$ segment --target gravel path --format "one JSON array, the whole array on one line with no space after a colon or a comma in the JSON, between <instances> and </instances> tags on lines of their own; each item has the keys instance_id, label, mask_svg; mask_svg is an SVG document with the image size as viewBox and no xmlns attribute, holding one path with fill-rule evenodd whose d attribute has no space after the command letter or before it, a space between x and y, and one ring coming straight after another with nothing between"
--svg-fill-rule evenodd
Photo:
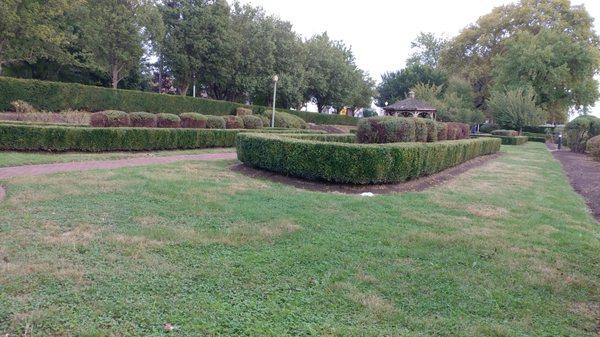
<instances>
[{"instance_id":1,"label":"gravel path","mask_svg":"<svg viewBox=\"0 0 600 337\"><path fill-rule=\"evenodd\" d=\"M234 152L230 153L218 153L191 155L182 155L158 157L145 157L114 160L98 161L90 161L63 163L17 166L13 167L0 168L0 180L24 176L33 176L64 172L92 170L97 169L114 169L119 168L171 163L180 161L203 160L236 159L237 154ZM0 201L5 195L5 189L0 184Z\"/></svg>"},{"instance_id":2,"label":"gravel path","mask_svg":"<svg viewBox=\"0 0 600 337\"><path fill-rule=\"evenodd\" d=\"M600 222L600 162L592 160L589 156L582 154L572 152L567 149L557 150L556 145L552 144L547 144L548 147L555 159L560 162L574 190L585 198L593 216Z\"/></svg>"}]
</instances>

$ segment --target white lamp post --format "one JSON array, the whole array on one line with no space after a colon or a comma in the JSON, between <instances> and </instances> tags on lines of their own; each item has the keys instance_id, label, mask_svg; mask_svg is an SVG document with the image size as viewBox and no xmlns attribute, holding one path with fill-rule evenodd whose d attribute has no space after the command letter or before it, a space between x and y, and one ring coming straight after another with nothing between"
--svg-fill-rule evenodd
<instances>
[{"instance_id":1,"label":"white lamp post","mask_svg":"<svg viewBox=\"0 0 600 337\"><path fill-rule=\"evenodd\" d=\"M275 114L276 102L277 84L279 79L278 75L274 75L273 77L274 87L273 102L273 106L271 122L271 127L274 128L275 126Z\"/></svg>"}]
</instances>

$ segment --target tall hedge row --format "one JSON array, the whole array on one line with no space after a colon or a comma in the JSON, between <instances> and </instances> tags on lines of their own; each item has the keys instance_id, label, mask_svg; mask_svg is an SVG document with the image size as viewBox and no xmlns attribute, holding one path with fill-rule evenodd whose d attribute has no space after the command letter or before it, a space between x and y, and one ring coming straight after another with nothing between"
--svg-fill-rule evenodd
<instances>
[{"instance_id":1,"label":"tall hedge row","mask_svg":"<svg viewBox=\"0 0 600 337\"><path fill-rule=\"evenodd\" d=\"M247 130L227 129L183 129L139 128L106 128L84 127L50 126L10 123L2 123L0 127L0 150L37 151L79 151L90 152L113 151L143 151L158 150L191 149L217 147L235 147L235 138L238 133L247 132ZM299 130L272 130L266 129L259 132L272 133L288 133L293 132L312 133L311 131Z\"/></svg>"},{"instance_id":2,"label":"tall hedge row","mask_svg":"<svg viewBox=\"0 0 600 337\"><path fill-rule=\"evenodd\" d=\"M179 114L187 112L195 112L208 115L227 115L234 114L237 108L251 108L256 113L268 111L269 107L253 106L249 107L238 103L182 96L168 95L128 90L115 89L77 84L0 77L0 111L11 109L11 102L17 100L27 101L40 110L55 111L73 109L93 111L112 110L119 110L128 112L143 111L155 113L170 113ZM307 122L322 124L356 125L357 119L353 117L287 110L283 111L298 116Z\"/></svg>"},{"instance_id":3,"label":"tall hedge row","mask_svg":"<svg viewBox=\"0 0 600 337\"><path fill-rule=\"evenodd\" d=\"M596 136L600 135L600 118L592 116L579 116L567 124L565 127L566 140L571 151L581 153L585 152L587 141Z\"/></svg>"},{"instance_id":4,"label":"tall hedge row","mask_svg":"<svg viewBox=\"0 0 600 337\"><path fill-rule=\"evenodd\" d=\"M301 178L339 183L360 184L394 183L438 172L479 156L499 152L501 140L495 138L459 140L429 143L360 144L320 141L318 139L328 140L320 136L310 136L311 140L294 138L285 135L242 133L237 136L237 151L239 160L251 166Z\"/></svg>"}]
</instances>

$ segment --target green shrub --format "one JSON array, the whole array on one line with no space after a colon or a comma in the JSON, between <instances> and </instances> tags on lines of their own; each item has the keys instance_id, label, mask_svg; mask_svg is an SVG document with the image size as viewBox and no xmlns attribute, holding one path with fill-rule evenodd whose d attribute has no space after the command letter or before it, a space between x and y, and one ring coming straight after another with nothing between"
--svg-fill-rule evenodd
<instances>
[{"instance_id":1,"label":"green shrub","mask_svg":"<svg viewBox=\"0 0 600 337\"><path fill-rule=\"evenodd\" d=\"M431 119L423 119L425 122L427 126L427 142L434 142L438 141L438 137L437 122Z\"/></svg>"},{"instance_id":2,"label":"green shrub","mask_svg":"<svg viewBox=\"0 0 600 337\"><path fill-rule=\"evenodd\" d=\"M523 132L533 133L544 134L548 134L553 133L556 127L554 126L524 126L522 129Z\"/></svg>"},{"instance_id":3,"label":"green shrub","mask_svg":"<svg viewBox=\"0 0 600 337\"><path fill-rule=\"evenodd\" d=\"M284 112L276 111L275 116L275 127L283 128L287 128L304 129L307 127L306 122L302 119L294 115ZM268 125L270 125L271 117L271 112L265 112L263 116L265 116L268 121Z\"/></svg>"},{"instance_id":4,"label":"green shrub","mask_svg":"<svg viewBox=\"0 0 600 337\"><path fill-rule=\"evenodd\" d=\"M225 129L226 127L226 122L224 118L219 116L207 116L206 128L211 129Z\"/></svg>"},{"instance_id":5,"label":"green shrub","mask_svg":"<svg viewBox=\"0 0 600 337\"><path fill-rule=\"evenodd\" d=\"M244 127L243 119L241 117L235 116L226 116L225 118L226 124L226 128L229 129L243 129Z\"/></svg>"},{"instance_id":6,"label":"green shrub","mask_svg":"<svg viewBox=\"0 0 600 337\"><path fill-rule=\"evenodd\" d=\"M565 126L565 137L571 151L581 153L585 152L587 141L593 137L600 135L600 119L593 116L579 116Z\"/></svg>"},{"instance_id":7,"label":"green shrub","mask_svg":"<svg viewBox=\"0 0 600 337\"><path fill-rule=\"evenodd\" d=\"M196 113L184 113L179 116L181 120L181 124L180 122L182 128L206 128L207 124L207 117L203 115Z\"/></svg>"},{"instance_id":8,"label":"green shrub","mask_svg":"<svg viewBox=\"0 0 600 337\"><path fill-rule=\"evenodd\" d=\"M253 111L251 109L239 107L235 109L235 115L240 117L250 115L252 115Z\"/></svg>"},{"instance_id":9,"label":"green shrub","mask_svg":"<svg viewBox=\"0 0 600 337\"><path fill-rule=\"evenodd\" d=\"M244 130L224 130L191 129L139 128L107 128L43 125L8 123L1 122L0 127L0 150L35 151L82 151L89 152L112 151L139 151L185 149L207 148L214 147L230 147L235 146L235 135ZM267 133L314 133L309 130L280 130L264 129L256 132Z\"/></svg>"},{"instance_id":10,"label":"green shrub","mask_svg":"<svg viewBox=\"0 0 600 337\"><path fill-rule=\"evenodd\" d=\"M496 124L490 123L485 123L480 126L479 131L481 133L491 133L492 131L500 129L500 126Z\"/></svg>"},{"instance_id":11,"label":"green shrub","mask_svg":"<svg viewBox=\"0 0 600 337\"><path fill-rule=\"evenodd\" d=\"M243 121L244 127L244 128L249 129L258 129L263 128L263 120L259 117L252 115L245 115L241 117Z\"/></svg>"},{"instance_id":12,"label":"green shrub","mask_svg":"<svg viewBox=\"0 0 600 337\"><path fill-rule=\"evenodd\" d=\"M525 144L528 140L528 137L524 136L500 136L488 134L476 134L478 135L473 135L474 138L496 138L501 139L502 145L521 145Z\"/></svg>"},{"instance_id":13,"label":"green shrub","mask_svg":"<svg viewBox=\"0 0 600 337\"><path fill-rule=\"evenodd\" d=\"M208 115L229 115L235 112L236 108L250 108L256 112L265 111L267 107L255 106L249 107L242 104L231 102L197 98L187 96L169 95L128 90L114 89L70 83L65 83L0 77L0 111L11 109L11 102L17 100L25 100L41 110L51 111L72 110L100 111L105 110L119 110L128 112L139 111L145 111L153 113L170 113L179 114L185 112L192 111ZM297 116L307 122L323 124L356 125L357 119L349 116L329 115L316 113L286 110L286 112Z\"/></svg>"},{"instance_id":14,"label":"green shrub","mask_svg":"<svg viewBox=\"0 0 600 337\"><path fill-rule=\"evenodd\" d=\"M590 156L596 160L600 161L600 136L595 136L588 140L586 149Z\"/></svg>"},{"instance_id":15,"label":"green shrub","mask_svg":"<svg viewBox=\"0 0 600 337\"><path fill-rule=\"evenodd\" d=\"M427 142L428 138L428 127L426 122L425 119L421 118L414 118L415 128L415 141L420 142Z\"/></svg>"},{"instance_id":16,"label":"green shrub","mask_svg":"<svg viewBox=\"0 0 600 337\"><path fill-rule=\"evenodd\" d=\"M447 133L448 131L448 127L446 123L438 122L436 122L436 126L437 136L438 141L444 141L448 139L447 137L448 137Z\"/></svg>"},{"instance_id":17,"label":"green shrub","mask_svg":"<svg viewBox=\"0 0 600 337\"><path fill-rule=\"evenodd\" d=\"M32 113L37 112L37 109L27 102L22 100L15 100L10 103L11 106L13 111L17 113Z\"/></svg>"},{"instance_id":18,"label":"green shrub","mask_svg":"<svg viewBox=\"0 0 600 337\"><path fill-rule=\"evenodd\" d=\"M157 118L155 114L144 112L131 112L133 113L129 113L130 125L133 127L156 127L157 123Z\"/></svg>"},{"instance_id":19,"label":"green shrub","mask_svg":"<svg viewBox=\"0 0 600 337\"><path fill-rule=\"evenodd\" d=\"M519 136L519 132L514 130L510 130L498 129L500 130L495 130L490 133L493 135L499 136L503 136L512 137Z\"/></svg>"},{"instance_id":20,"label":"green shrub","mask_svg":"<svg viewBox=\"0 0 600 337\"><path fill-rule=\"evenodd\" d=\"M429 143L358 144L320 141L318 136L312 136L308 139L296 139L282 135L270 135L250 133L240 133L236 139L238 159L248 165L301 178L339 183L362 184L393 183L435 173L479 156L498 152L501 141L493 138L481 139L470 139Z\"/></svg>"},{"instance_id":21,"label":"green shrub","mask_svg":"<svg viewBox=\"0 0 600 337\"><path fill-rule=\"evenodd\" d=\"M110 110L104 111L93 113L90 118L90 125L97 127L125 127L130 126L131 123L129 115L125 112L121 111Z\"/></svg>"},{"instance_id":22,"label":"green shrub","mask_svg":"<svg viewBox=\"0 0 600 337\"><path fill-rule=\"evenodd\" d=\"M381 144L385 143L406 142L416 142L416 128L414 118L407 118L399 117L385 116L383 117L374 117L362 119L359 121L357 133L357 138L359 143L377 143Z\"/></svg>"},{"instance_id":23,"label":"green shrub","mask_svg":"<svg viewBox=\"0 0 600 337\"><path fill-rule=\"evenodd\" d=\"M164 113L160 113L156 115L157 119L157 127L160 128L179 128L180 126L181 121L180 117L174 114Z\"/></svg>"}]
</instances>

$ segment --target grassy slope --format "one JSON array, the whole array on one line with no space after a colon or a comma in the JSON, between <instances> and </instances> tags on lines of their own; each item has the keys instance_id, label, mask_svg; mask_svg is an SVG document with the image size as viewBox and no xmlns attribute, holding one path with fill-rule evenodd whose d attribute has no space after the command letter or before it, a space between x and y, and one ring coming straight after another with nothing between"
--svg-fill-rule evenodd
<instances>
[{"instance_id":1,"label":"grassy slope","mask_svg":"<svg viewBox=\"0 0 600 337\"><path fill-rule=\"evenodd\" d=\"M425 192L367 198L304 191L260 180L250 180L226 170L231 161L186 163L110 171L61 174L45 179L21 178L8 181L9 196L0 206L0 258L0 303L0 331L39 336L84 333L91 335L164 335L161 325L168 321L179 328L173 335L369 335L592 336L599 298L600 247L598 225L588 214L581 198L571 190L559 166L540 143L502 149L509 154L467 173L447 185Z\"/></svg>"},{"instance_id":2,"label":"grassy slope","mask_svg":"<svg viewBox=\"0 0 600 337\"><path fill-rule=\"evenodd\" d=\"M158 156L164 156L207 153L226 152L235 152L234 148L228 148L224 149L208 149L192 150L170 151L142 152L120 152L98 153L73 152L65 153L31 152L22 152L0 151L0 167L18 166L22 165L55 163L74 162L93 160L107 160L122 159L140 157L151 155Z\"/></svg>"}]
</instances>

